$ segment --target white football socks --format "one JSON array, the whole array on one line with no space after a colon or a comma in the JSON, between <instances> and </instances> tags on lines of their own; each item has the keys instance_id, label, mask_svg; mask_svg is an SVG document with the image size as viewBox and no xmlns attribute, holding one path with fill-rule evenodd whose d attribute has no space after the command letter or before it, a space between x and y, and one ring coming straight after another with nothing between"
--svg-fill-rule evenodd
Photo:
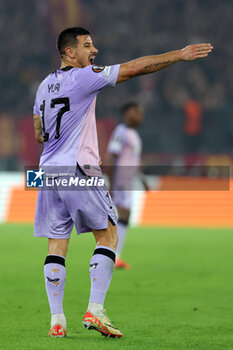
<instances>
[{"instance_id":1,"label":"white football socks","mask_svg":"<svg viewBox=\"0 0 233 350\"><path fill-rule=\"evenodd\" d=\"M101 304L93 302L89 302L88 309L89 312L96 315L97 314L102 314L104 309L103 308L103 304Z\"/></svg>"},{"instance_id":2,"label":"white football socks","mask_svg":"<svg viewBox=\"0 0 233 350\"><path fill-rule=\"evenodd\" d=\"M58 324L61 325L65 330L67 327L66 319L64 314L52 314L51 317L51 329L54 325Z\"/></svg>"}]
</instances>

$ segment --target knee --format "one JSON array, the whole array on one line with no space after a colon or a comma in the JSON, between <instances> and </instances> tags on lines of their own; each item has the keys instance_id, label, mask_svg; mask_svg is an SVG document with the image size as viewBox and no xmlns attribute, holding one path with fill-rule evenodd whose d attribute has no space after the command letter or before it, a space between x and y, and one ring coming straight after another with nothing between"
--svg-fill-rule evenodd
<instances>
[{"instance_id":1,"label":"knee","mask_svg":"<svg viewBox=\"0 0 233 350\"><path fill-rule=\"evenodd\" d=\"M53 254L62 256L66 257L67 251L68 249L69 239L49 239L48 242L48 253L49 255L53 255Z\"/></svg>"},{"instance_id":2,"label":"knee","mask_svg":"<svg viewBox=\"0 0 233 350\"><path fill-rule=\"evenodd\" d=\"M96 240L96 244L99 245L106 246L112 249L116 250L118 242L118 239L116 226L113 227L115 228L109 228L105 230L97 231L94 232L94 235Z\"/></svg>"},{"instance_id":3,"label":"knee","mask_svg":"<svg viewBox=\"0 0 233 350\"><path fill-rule=\"evenodd\" d=\"M111 234L106 235L105 238L105 245L114 250L116 250L118 242L118 236L116 231L112 232L111 233Z\"/></svg>"}]
</instances>

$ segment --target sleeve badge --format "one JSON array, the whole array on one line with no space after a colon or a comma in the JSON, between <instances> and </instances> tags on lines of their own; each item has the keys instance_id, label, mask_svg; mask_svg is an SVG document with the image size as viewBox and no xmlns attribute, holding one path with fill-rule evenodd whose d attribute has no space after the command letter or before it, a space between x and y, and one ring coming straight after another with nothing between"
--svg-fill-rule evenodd
<instances>
[{"instance_id":1,"label":"sleeve badge","mask_svg":"<svg viewBox=\"0 0 233 350\"><path fill-rule=\"evenodd\" d=\"M101 65L94 65L92 68L93 72L98 73L99 73L105 69L105 66Z\"/></svg>"}]
</instances>

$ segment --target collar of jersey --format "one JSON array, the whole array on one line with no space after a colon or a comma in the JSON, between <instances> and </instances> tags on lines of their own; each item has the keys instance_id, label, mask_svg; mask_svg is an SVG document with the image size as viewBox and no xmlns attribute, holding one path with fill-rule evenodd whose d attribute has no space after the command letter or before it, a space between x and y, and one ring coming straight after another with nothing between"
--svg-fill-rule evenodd
<instances>
[{"instance_id":1,"label":"collar of jersey","mask_svg":"<svg viewBox=\"0 0 233 350\"><path fill-rule=\"evenodd\" d=\"M65 71L67 71L74 68L75 67L70 66L66 66L66 67L60 69L60 70Z\"/></svg>"}]
</instances>

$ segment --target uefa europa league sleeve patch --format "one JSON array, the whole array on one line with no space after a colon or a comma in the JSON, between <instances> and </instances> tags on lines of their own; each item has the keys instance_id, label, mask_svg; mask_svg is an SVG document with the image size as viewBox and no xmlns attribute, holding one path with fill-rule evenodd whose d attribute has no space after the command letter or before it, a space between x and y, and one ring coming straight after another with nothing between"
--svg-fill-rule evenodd
<instances>
[{"instance_id":1,"label":"uefa europa league sleeve patch","mask_svg":"<svg viewBox=\"0 0 233 350\"><path fill-rule=\"evenodd\" d=\"M101 65L94 65L92 68L93 72L98 73L99 73L104 70L105 66Z\"/></svg>"}]
</instances>

